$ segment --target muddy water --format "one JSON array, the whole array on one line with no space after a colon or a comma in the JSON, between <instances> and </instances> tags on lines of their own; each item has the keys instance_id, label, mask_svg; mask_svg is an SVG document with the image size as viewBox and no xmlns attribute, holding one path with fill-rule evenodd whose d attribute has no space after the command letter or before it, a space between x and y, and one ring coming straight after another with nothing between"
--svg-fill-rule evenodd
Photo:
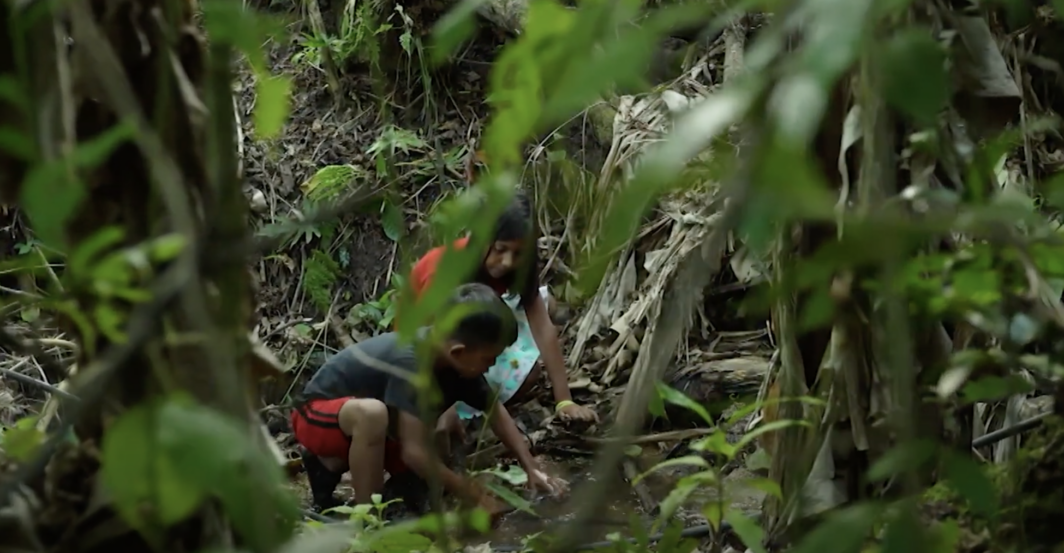
<instances>
[{"instance_id":1,"label":"muddy water","mask_svg":"<svg viewBox=\"0 0 1064 553\"><path fill-rule=\"evenodd\" d=\"M561 500L545 498L531 501L537 516L518 511L505 516L489 536L480 541L495 544L519 544L529 536L541 532L547 535L553 534L574 517L575 512L582 506L574 504L571 497ZM580 532L580 542L591 542L603 540L609 534L619 532L626 536L633 516L647 524L651 521L648 516L642 513L640 504L630 486L616 472L610 475L607 495L601 499L589 524L582 526ZM591 460L561 460L541 459L544 470L568 480L575 490L594 478Z\"/></svg>"}]
</instances>

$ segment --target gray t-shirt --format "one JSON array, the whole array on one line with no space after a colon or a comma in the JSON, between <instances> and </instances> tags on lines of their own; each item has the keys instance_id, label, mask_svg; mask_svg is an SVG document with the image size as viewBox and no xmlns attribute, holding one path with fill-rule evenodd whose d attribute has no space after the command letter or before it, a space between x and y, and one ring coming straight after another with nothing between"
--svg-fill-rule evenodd
<instances>
[{"instance_id":1,"label":"gray t-shirt","mask_svg":"<svg viewBox=\"0 0 1064 553\"><path fill-rule=\"evenodd\" d=\"M305 386L301 398L304 402L316 399L331 399L350 397L378 399L390 408L390 414L397 410L420 417L417 391L413 383L405 378L375 368L356 357L356 349L370 359L383 362L413 377L417 374L418 366L414 344L400 345L397 332L382 334L346 348L327 360ZM431 401L430 415L437 417L459 400L481 411L488 411L493 397L490 387L484 377L464 378L451 367L437 365L433 371L437 394L432 394L438 401Z\"/></svg>"}]
</instances>

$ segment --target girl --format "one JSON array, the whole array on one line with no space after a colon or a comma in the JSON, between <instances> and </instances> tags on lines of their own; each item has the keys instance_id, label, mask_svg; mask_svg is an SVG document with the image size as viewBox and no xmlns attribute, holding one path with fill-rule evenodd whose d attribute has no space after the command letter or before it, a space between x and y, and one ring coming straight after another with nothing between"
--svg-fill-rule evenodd
<instances>
[{"instance_id":1,"label":"girl","mask_svg":"<svg viewBox=\"0 0 1064 553\"><path fill-rule=\"evenodd\" d=\"M480 282L493 288L515 311L519 325L517 341L500 355L486 376L489 383L500 395L498 400L508 406L521 402L532 389L539 378L541 364L545 366L553 391L556 413L564 420L598 421L597 414L590 408L576 404L570 394L565 365L555 328L550 318L546 302L547 288L538 286L537 244L530 201L519 191L496 223L494 238L481 264L466 282ZM415 293L420 295L430 284L446 247L438 247L428 251L412 268L410 282ZM437 430L463 435L463 426L459 420L480 416L479 412L459 402L441 416ZM455 249L466 248L469 238L461 238L452 244Z\"/></svg>"}]
</instances>

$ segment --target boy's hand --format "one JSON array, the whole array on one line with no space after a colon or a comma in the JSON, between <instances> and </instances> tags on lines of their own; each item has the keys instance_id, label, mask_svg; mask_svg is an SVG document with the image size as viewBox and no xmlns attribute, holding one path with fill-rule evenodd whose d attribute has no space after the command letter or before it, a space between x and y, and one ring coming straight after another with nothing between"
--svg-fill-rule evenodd
<instances>
[{"instance_id":1,"label":"boy's hand","mask_svg":"<svg viewBox=\"0 0 1064 553\"><path fill-rule=\"evenodd\" d=\"M507 503L499 500L489 493L482 492L477 502L478 507L486 511L489 515L493 524L503 515L515 509Z\"/></svg>"},{"instance_id":2,"label":"boy's hand","mask_svg":"<svg viewBox=\"0 0 1064 553\"><path fill-rule=\"evenodd\" d=\"M600 422L597 413L591 408L574 403L576 402L569 401L560 407L557 412L560 419L567 421Z\"/></svg>"},{"instance_id":3,"label":"boy's hand","mask_svg":"<svg viewBox=\"0 0 1064 553\"><path fill-rule=\"evenodd\" d=\"M560 497L566 493L569 487L568 482L560 478L550 476L539 469L528 471L528 484L533 490L546 492L555 498Z\"/></svg>"}]
</instances>

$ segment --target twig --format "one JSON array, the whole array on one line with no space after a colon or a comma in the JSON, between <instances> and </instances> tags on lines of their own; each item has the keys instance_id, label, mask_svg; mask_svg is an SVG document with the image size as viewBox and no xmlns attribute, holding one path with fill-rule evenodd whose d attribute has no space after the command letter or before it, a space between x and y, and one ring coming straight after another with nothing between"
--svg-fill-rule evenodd
<instances>
[{"instance_id":1,"label":"twig","mask_svg":"<svg viewBox=\"0 0 1064 553\"><path fill-rule=\"evenodd\" d=\"M43 381L17 372L14 370L30 361L27 359L22 361L12 369L0 368L0 374L6 377L24 384L44 390L52 394L74 401L78 401L78 398L72 394Z\"/></svg>"},{"instance_id":2,"label":"twig","mask_svg":"<svg viewBox=\"0 0 1064 553\"><path fill-rule=\"evenodd\" d=\"M1003 440L1014 436L1020 433L1036 427L1042 423L1051 413L1043 413L1024 420L1014 425L997 430L984 435L972 441L972 448L975 449L992 445Z\"/></svg>"},{"instance_id":3,"label":"twig","mask_svg":"<svg viewBox=\"0 0 1064 553\"><path fill-rule=\"evenodd\" d=\"M655 514L658 510L658 503L650 492L646 485L645 480L638 480L639 472L632 459L627 458L622 461L621 468L626 481L631 485L645 511L650 514Z\"/></svg>"},{"instance_id":4,"label":"twig","mask_svg":"<svg viewBox=\"0 0 1064 553\"><path fill-rule=\"evenodd\" d=\"M626 445L640 445L654 443L659 443L677 441L682 441L719 432L719 430L714 428L695 428L657 433L623 439L608 437L604 438L589 436L585 436L573 435L586 443L593 445L600 446L620 442Z\"/></svg>"}]
</instances>

